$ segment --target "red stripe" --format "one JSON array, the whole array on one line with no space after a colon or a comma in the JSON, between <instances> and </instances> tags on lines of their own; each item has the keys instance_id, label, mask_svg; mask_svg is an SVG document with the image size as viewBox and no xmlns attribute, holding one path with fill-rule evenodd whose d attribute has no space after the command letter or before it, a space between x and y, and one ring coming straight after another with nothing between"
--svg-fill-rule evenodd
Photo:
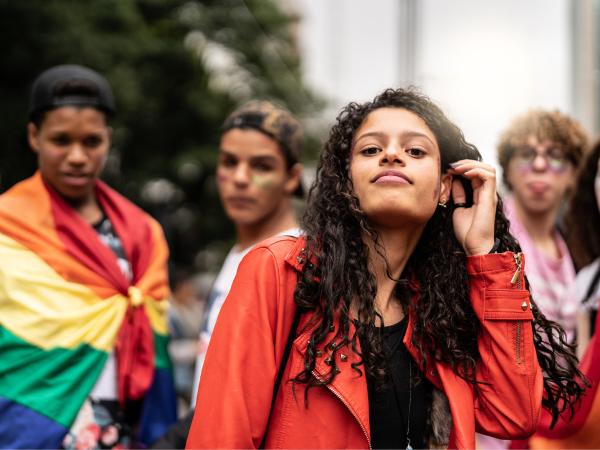
<instances>
[{"instance_id":1,"label":"red stripe","mask_svg":"<svg viewBox=\"0 0 600 450\"><path fill-rule=\"evenodd\" d=\"M126 256L132 267L133 275L132 284L136 284L148 268L154 247L154 240L148 219L147 214L103 183L98 180L96 188L97 199L111 222L122 243Z\"/></svg>"},{"instance_id":2,"label":"red stripe","mask_svg":"<svg viewBox=\"0 0 600 450\"><path fill-rule=\"evenodd\" d=\"M112 250L102 243L93 227L83 220L63 198L50 187L45 185L50 195L56 230L67 251L83 264L106 280L117 292L127 296L130 283L122 273L117 262L117 257ZM143 307L135 307L130 305L120 329L116 345L117 371L119 398L123 403L129 399L139 399L144 395L151 385L154 368L154 346L152 329ZM155 245L147 215L134 205L104 184L98 181L96 185L96 198L121 241L126 256L131 265L133 274L132 284L136 284L148 268L153 249Z\"/></svg>"}]
</instances>

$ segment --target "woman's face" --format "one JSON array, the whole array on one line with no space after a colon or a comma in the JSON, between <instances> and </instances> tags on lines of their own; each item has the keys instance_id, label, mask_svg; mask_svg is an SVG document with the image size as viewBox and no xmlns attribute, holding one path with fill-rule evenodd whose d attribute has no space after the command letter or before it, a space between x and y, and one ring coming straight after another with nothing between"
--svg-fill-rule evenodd
<instances>
[{"instance_id":1,"label":"woman's face","mask_svg":"<svg viewBox=\"0 0 600 450\"><path fill-rule=\"evenodd\" d=\"M448 174L441 176L440 152L436 137L423 120L413 112L402 108L385 107L373 111L365 119L355 134L351 151L350 175L354 188L354 193L360 201L360 206L373 225L388 228L399 228L408 225L423 225L432 217L439 202L445 203L449 200L452 177Z\"/></svg>"}]
</instances>

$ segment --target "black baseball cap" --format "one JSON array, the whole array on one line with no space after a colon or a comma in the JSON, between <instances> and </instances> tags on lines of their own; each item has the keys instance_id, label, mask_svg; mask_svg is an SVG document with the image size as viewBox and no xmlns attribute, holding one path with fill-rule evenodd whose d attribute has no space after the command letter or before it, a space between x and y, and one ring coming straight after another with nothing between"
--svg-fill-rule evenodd
<instances>
[{"instance_id":1,"label":"black baseball cap","mask_svg":"<svg viewBox=\"0 0 600 450\"><path fill-rule=\"evenodd\" d=\"M86 67L78 65L59 65L46 70L36 78L32 86L29 109L30 119L34 114L65 106L72 106L91 107L101 110L110 116L114 115L116 111L113 94L110 85L104 77L95 71Z\"/></svg>"}]
</instances>

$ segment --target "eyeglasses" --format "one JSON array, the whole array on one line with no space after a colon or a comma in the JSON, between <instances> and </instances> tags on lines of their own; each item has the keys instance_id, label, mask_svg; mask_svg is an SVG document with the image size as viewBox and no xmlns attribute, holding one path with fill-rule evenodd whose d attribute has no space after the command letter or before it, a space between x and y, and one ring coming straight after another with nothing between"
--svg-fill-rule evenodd
<instances>
[{"instance_id":1,"label":"eyeglasses","mask_svg":"<svg viewBox=\"0 0 600 450\"><path fill-rule=\"evenodd\" d=\"M534 147L524 146L517 149L514 156L521 165L532 168L538 156L544 159L545 162L549 169L556 172L561 172L565 170L570 161L569 160L562 149L558 147L550 147L544 152L538 152Z\"/></svg>"}]
</instances>

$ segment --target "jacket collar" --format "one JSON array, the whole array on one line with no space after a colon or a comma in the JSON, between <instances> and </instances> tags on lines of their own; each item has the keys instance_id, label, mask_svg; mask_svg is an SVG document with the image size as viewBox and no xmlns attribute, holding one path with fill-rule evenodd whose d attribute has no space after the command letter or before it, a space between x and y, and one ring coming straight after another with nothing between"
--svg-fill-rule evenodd
<instances>
[{"instance_id":1,"label":"jacket collar","mask_svg":"<svg viewBox=\"0 0 600 450\"><path fill-rule=\"evenodd\" d=\"M285 258L286 263L290 264L296 271L301 272L306 261L306 239L304 236L300 236L292 247L288 253Z\"/></svg>"}]
</instances>

